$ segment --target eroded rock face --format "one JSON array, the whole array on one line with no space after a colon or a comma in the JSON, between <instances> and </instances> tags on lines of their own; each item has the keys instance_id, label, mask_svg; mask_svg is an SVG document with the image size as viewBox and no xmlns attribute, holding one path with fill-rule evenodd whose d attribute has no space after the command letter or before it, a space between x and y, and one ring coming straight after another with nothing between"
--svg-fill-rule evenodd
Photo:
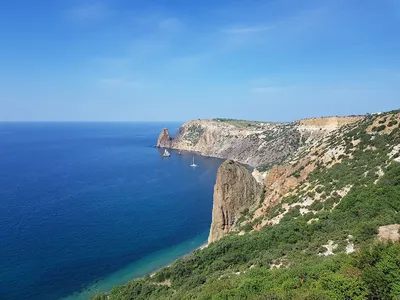
<instances>
[{"instance_id":1,"label":"eroded rock face","mask_svg":"<svg viewBox=\"0 0 400 300\"><path fill-rule=\"evenodd\" d=\"M231 160L227 160L219 168L217 175L216 183L214 189L214 198L212 216L212 222L208 242L211 243L216 241L225 235L230 232L236 221L247 207L250 209L259 203L262 190L262 186L258 184L254 178L245 167Z\"/></svg>"},{"instance_id":2,"label":"eroded rock face","mask_svg":"<svg viewBox=\"0 0 400 300\"><path fill-rule=\"evenodd\" d=\"M167 128L164 128L159 136L157 143L157 147L170 148L171 146L171 138L169 132Z\"/></svg>"},{"instance_id":3,"label":"eroded rock face","mask_svg":"<svg viewBox=\"0 0 400 300\"><path fill-rule=\"evenodd\" d=\"M301 126L307 126L319 128L331 128L333 131L342 126L360 121L363 117L364 116L347 116L345 117L335 117L315 118L311 118L300 120L299 122Z\"/></svg>"},{"instance_id":4,"label":"eroded rock face","mask_svg":"<svg viewBox=\"0 0 400 300\"><path fill-rule=\"evenodd\" d=\"M271 168L267 175L265 179L265 184L266 190L264 202L261 210L257 211L254 215L261 216L263 212L279 203L282 199L282 197L286 196L289 191L290 190L301 182L311 173L314 168L314 164L306 165L306 161L303 161L302 163L295 167L288 165L277 165ZM297 171L301 169L298 173L298 177L292 175Z\"/></svg>"},{"instance_id":5,"label":"eroded rock face","mask_svg":"<svg viewBox=\"0 0 400 300\"><path fill-rule=\"evenodd\" d=\"M243 121L194 120L183 124L172 139L168 133L168 138L164 138L160 146L170 148L198 152L202 155L226 159L230 159L256 167L264 165L272 165L281 163L293 156L302 144L311 142L322 137L346 124L355 122L359 119L355 117L345 117L341 118L322 118L299 121L288 123L273 123L251 122L247 124ZM164 129L160 136L167 136Z\"/></svg>"}]
</instances>

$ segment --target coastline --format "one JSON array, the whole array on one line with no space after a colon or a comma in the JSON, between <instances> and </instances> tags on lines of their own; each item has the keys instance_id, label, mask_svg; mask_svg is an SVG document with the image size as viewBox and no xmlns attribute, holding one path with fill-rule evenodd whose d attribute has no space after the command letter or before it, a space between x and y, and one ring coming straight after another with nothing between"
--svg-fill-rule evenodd
<instances>
[{"instance_id":1,"label":"coastline","mask_svg":"<svg viewBox=\"0 0 400 300\"><path fill-rule=\"evenodd\" d=\"M159 147L155 146L156 148L161 149L166 149L175 152L180 151L183 153L195 154L205 158L208 158L219 159L223 161L228 160L232 160L242 165L248 169L250 173L254 171L253 170L257 169L257 166L250 165L250 164L235 160L235 159L228 158L220 156L215 156L203 154L202 152L193 150L188 150L179 148L169 147Z\"/></svg>"},{"instance_id":2,"label":"coastline","mask_svg":"<svg viewBox=\"0 0 400 300\"><path fill-rule=\"evenodd\" d=\"M173 264L177 260L188 255L189 255L195 251L204 249L208 246L207 241L209 231L206 231L191 239L185 241L177 245L152 253L149 255L132 263L125 267L91 284L82 290L62 298L64 300L82 300L87 299L96 294L101 293L110 292L113 287L125 284L130 281L136 279L146 276L152 276L160 270Z\"/></svg>"},{"instance_id":3,"label":"coastline","mask_svg":"<svg viewBox=\"0 0 400 300\"><path fill-rule=\"evenodd\" d=\"M208 247L208 242L205 243L192 251L191 252L184 255L178 258L172 262L158 269L151 273L150 276L151 277L153 277L156 273L165 268L169 267L178 260L189 255L198 250L202 250ZM144 275L145 276L150 274L148 274Z\"/></svg>"}]
</instances>

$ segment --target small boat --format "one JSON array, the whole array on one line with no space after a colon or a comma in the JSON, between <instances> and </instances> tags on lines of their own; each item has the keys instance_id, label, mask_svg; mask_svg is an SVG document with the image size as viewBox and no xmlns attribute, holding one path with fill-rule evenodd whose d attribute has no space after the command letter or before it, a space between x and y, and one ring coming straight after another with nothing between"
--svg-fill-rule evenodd
<instances>
[{"instance_id":1,"label":"small boat","mask_svg":"<svg viewBox=\"0 0 400 300\"><path fill-rule=\"evenodd\" d=\"M195 168L196 167L198 166L196 165L194 159L194 155L193 157L192 164L190 166Z\"/></svg>"},{"instance_id":2,"label":"small boat","mask_svg":"<svg viewBox=\"0 0 400 300\"><path fill-rule=\"evenodd\" d=\"M170 157L171 155L166 148L162 156L165 157Z\"/></svg>"},{"instance_id":3,"label":"small boat","mask_svg":"<svg viewBox=\"0 0 400 300\"><path fill-rule=\"evenodd\" d=\"M183 154L182 153L179 149L177 153L179 154L177 155L179 155Z\"/></svg>"}]
</instances>

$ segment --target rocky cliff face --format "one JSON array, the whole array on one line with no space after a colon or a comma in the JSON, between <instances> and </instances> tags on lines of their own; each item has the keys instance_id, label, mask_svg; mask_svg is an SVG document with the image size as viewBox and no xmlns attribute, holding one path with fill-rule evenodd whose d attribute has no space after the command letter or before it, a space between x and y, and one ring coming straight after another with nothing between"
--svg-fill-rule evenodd
<instances>
[{"instance_id":1,"label":"rocky cliff face","mask_svg":"<svg viewBox=\"0 0 400 300\"><path fill-rule=\"evenodd\" d=\"M287 214L310 215L310 222L318 221L318 213L333 210L352 189L358 181L368 181L368 177L375 185L385 173L390 164L400 162L399 128L400 120L400 113L388 113L359 117L314 119L299 121L298 129L307 137L305 142L297 151L281 164L275 165L265 172L256 174L259 181L263 177L265 190L264 198L260 206L244 220L242 224L251 224L254 230L258 230L267 225L277 225Z\"/></svg>"},{"instance_id":2,"label":"rocky cliff face","mask_svg":"<svg viewBox=\"0 0 400 300\"><path fill-rule=\"evenodd\" d=\"M290 123L269 123L220 119L214 120L197 120L186 123L180 128L175 136L171 138L166 128L159 137L158 146L198 152L203 155L229 159L219 168L214 191L214 201L209 239L210 244L232 231L244 233L249 227L258 230L267 225L276 225L287 214L299 210L300 214L315 213L316 203L332 196L331 204L336 205L352 189L350 184L334 187L331 195L326 195L318 191L323 188L315 181L309 180L309 175L322 167L328 169L341 163L343 159L352 158L352 152L359 148L360 140L355 137L351 140L347 135L371 121L369 117L336 117L307 119ZM375 123L370 124L372 135L377 134L384 121L373 117ZM391 129L397 126L398 115L391 117L385 117L386 126L393 124ZM236 162L248 164L260 168L252 173ZM291 203L292 199L297 198L297 202Z\"/></svg>"},{"instance_id":3,"label":"rocky cliff face","mask_svg":"<svg viewBox=\"0 0 400 300\"><path fill-rule=\"evenodd\" d=\"M261 196L262 188L246 168L231 160L228 160L223 163L218 170L216 182L214 189L214 199L212 215L212 223L208 240L209 244L219 239L231 231L241 214L246 208L251 209L254 205L258 205Z\"/></svg>"},{"instance_id":4,"label":"rocky cliff face","mask_svg":"<svg viewBox=\"0 0 400 300\"><path fill-rule=\"evenodd\" d=\"M170 148L171 146L171 137L167 128L164 128L159 136L157 143L157 147Z\"/></svg>"},{"instance_id":5,"label":"rocky cliff face","mask_svg":"<svg viewBox=\"0 0 400 300\"><path fill-rule=\"evenodd\" d=\"M164 129L159 138L158 146L162 147L192 151L196 151L203 155L233 160L256 167L264 165L273 165L284 161L292 157L301 146L319 139L330 132L335 130L346 124L352 123L357 121L359 117L344 117L342 118L323 118L298 121L290 123L273 123L233 120L218 119L212 120L196 120L185 123L178 131L174 137L170 138L168 131Z\"/></svg>"}]
</instances>

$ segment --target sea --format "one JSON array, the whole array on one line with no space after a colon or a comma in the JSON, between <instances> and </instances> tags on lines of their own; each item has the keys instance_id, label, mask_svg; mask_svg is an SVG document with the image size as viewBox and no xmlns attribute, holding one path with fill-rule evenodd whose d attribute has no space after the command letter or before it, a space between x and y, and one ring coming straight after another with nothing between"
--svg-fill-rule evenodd
<instances>
[{"instance_id":1,"label":"sea","mask_svg":"<svg viewBox=\"0 0 400 300\"><path fill-rule=\"evenodd\" d=\"M123 284L130 280L153 272L198 248L206 242L211 221L213 188L217 170L222 161L187 152L178 155L174 150L169 158L162 157L163 150L154 147L161 129L166 126L173 132L179 128L179 123L0 123L0 299L21 300L87 299L95 293L109 291L113 286ZM193 157L198 167L190 167Z\"/></svg>"}]
</instances>

